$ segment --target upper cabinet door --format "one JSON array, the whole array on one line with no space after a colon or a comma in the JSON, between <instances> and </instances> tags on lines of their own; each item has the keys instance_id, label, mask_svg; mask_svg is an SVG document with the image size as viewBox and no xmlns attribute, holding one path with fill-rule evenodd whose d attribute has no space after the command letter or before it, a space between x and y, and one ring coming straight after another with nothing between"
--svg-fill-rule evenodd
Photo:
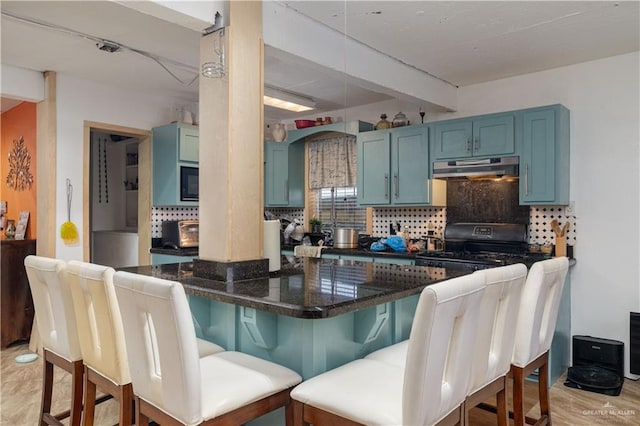
<instances>
[{"instance_id":1,"label":"upper cabinet door","mask_svg":"<svg viewBox=\"0 0 640 426\"><path fill-rule=\"evenodd\" d=\"M451 159L511 154L515 152L514 114L508 114L504 115L493 115L482 118L464 119L449 121L440 124L436 123L434 127L434 159Z\"/></svg>"},{"instance_id":2,"label":"upper cabinet door","mask_svg":"<svg viewBox=\"0 0 640 426\"><path fill-rule=\"evenodd\" d=\"M289 161L288 144L276 142L267 142L265 145L265 165L264 169L265 177L264 181L265 201L265 206L287 206L289 202L289 174L288 167Z\"/></svg>"},{"instance_id":3,"label":"upper cabinet door","mask_svg":"<svg viewBox=\"0 0 640 426\"><path fill-rule=\"evenodd\" d=\"M457 120L440 124L436 124L434 128L434 155L436 159L455 158L462 158L472 156L472 148L471 143L473 124L472 120Z\"/></svg>"},{"instance_id":4,"label":"upper cabinet door","mask_svg":"<svg viewBox=\"0 0 640 426\"><path fill-rule=\"evenodd\" d=\"M390 168L390 135L389 131L375 131L363 133L358 136L358 164L357 187L358 203L364 205L385 205L390 203L390 189L391 185Z\"/></svg>"},{"instance_id":5,"label":"upper cabinet door","mask_svg":"<svg viewBox=\"0 0 640 426\"><path fill-rule=\"evenodd\" d=\"M391 166L392 204L427 204L429 200L429 158L428 127L411 127L394 129L392 133L392 151Z\"/></svg>"},{"instance_id":6,"label":"upper cabinet door","mask_svg":"<svg viewBox=\"0 0 640 426\"><path fill-rule=\"evenodd\" d=\"M515 153L514 130L514 115L507 115L475 120L473 122L473 141L472 148L474 156L485 156L511 154Z\"/></svg>"},{"instance_id":7,"label":"upper cabinet door","mask_svg":"<svg viewBox=\"0 0 640 426\"><path fill-rule=\"evenodd\" d=\"M534 109L523 113L523 131L522 148L520 162L520 204L565 205L569 203L569 111L560 105L550 107Z\"/></svg>"},{"instance_id":8,"label":"upper cabinet door","mask_svg":"<svg viewBox=\"0 0 640 426\"><path fill-rule=\"evenodd\" d=\"M179 161L192 162L199 162L199 135L198 128L186 127L179 127Z\"/></svg>"}]
</instances>

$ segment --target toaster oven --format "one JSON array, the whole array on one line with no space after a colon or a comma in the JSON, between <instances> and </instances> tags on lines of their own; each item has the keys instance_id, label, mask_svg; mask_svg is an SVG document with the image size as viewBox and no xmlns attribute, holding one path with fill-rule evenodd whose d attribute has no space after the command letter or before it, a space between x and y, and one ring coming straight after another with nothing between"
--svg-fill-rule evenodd
<instances>
[{"instance_id":1,"label":"toaster oven","mask_svg":"<svg viewBox=\"0 0 640 426\"><path fill-rule=\"evenodd\" d=\"M196 220L172 220L162 222L162 245L166 248L183 248L198 247L199 243L199 222Z\"/></svg>"}]
</instances>

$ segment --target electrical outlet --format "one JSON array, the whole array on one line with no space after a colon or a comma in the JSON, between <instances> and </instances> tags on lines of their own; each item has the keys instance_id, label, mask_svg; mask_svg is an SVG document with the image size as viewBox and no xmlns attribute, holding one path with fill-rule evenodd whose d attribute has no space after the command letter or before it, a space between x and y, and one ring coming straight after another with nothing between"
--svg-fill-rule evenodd
<instances>
[{"instance_id":1,"label":"electrical outlet","mask_svg":"<svg viewBox=\"0 0 640 426\"><path fill-rule=\"evenodd\" d=\"M569 215L575 215L575 201L571 201L568 203L570 204L565 207L565 213Z\"/></svg>"}]
</instances>

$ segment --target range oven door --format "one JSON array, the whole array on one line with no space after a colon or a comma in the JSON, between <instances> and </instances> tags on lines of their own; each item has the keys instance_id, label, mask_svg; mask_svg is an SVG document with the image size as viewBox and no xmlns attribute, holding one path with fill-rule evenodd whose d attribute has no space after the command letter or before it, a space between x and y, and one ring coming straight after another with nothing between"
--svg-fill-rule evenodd
<instances>
[{"instance_id":1,"label":"range oven door","mask_svg":"<svg viewBox=\"0 0 640 426\"><path fill-rule=\"evenodd\" d=\"M199 169L196 167L180 166L180 201L199 201Z\"/></svg>"}]
</instances>

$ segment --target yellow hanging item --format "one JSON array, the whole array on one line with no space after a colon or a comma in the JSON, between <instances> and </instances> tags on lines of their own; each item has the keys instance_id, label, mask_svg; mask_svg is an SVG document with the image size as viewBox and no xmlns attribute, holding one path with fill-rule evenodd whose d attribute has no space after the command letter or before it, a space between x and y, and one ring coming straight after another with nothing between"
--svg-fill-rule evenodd
<instances>
[{"instance_id":1,"label":"yellow hanging item","mask_svg":"<svg viewBox=\"0 0 640 426\"><path fill-rule=\"evenodd\" d=\"M71 204L73 188L71 184L70 179L67 178L66 183L67 205L68 221L63 223L60 230L60 235L66 245L70 245L77 244L79 241L78 232L75 224L70 220L70 216Z\"/></svg>"}]
</instances>

